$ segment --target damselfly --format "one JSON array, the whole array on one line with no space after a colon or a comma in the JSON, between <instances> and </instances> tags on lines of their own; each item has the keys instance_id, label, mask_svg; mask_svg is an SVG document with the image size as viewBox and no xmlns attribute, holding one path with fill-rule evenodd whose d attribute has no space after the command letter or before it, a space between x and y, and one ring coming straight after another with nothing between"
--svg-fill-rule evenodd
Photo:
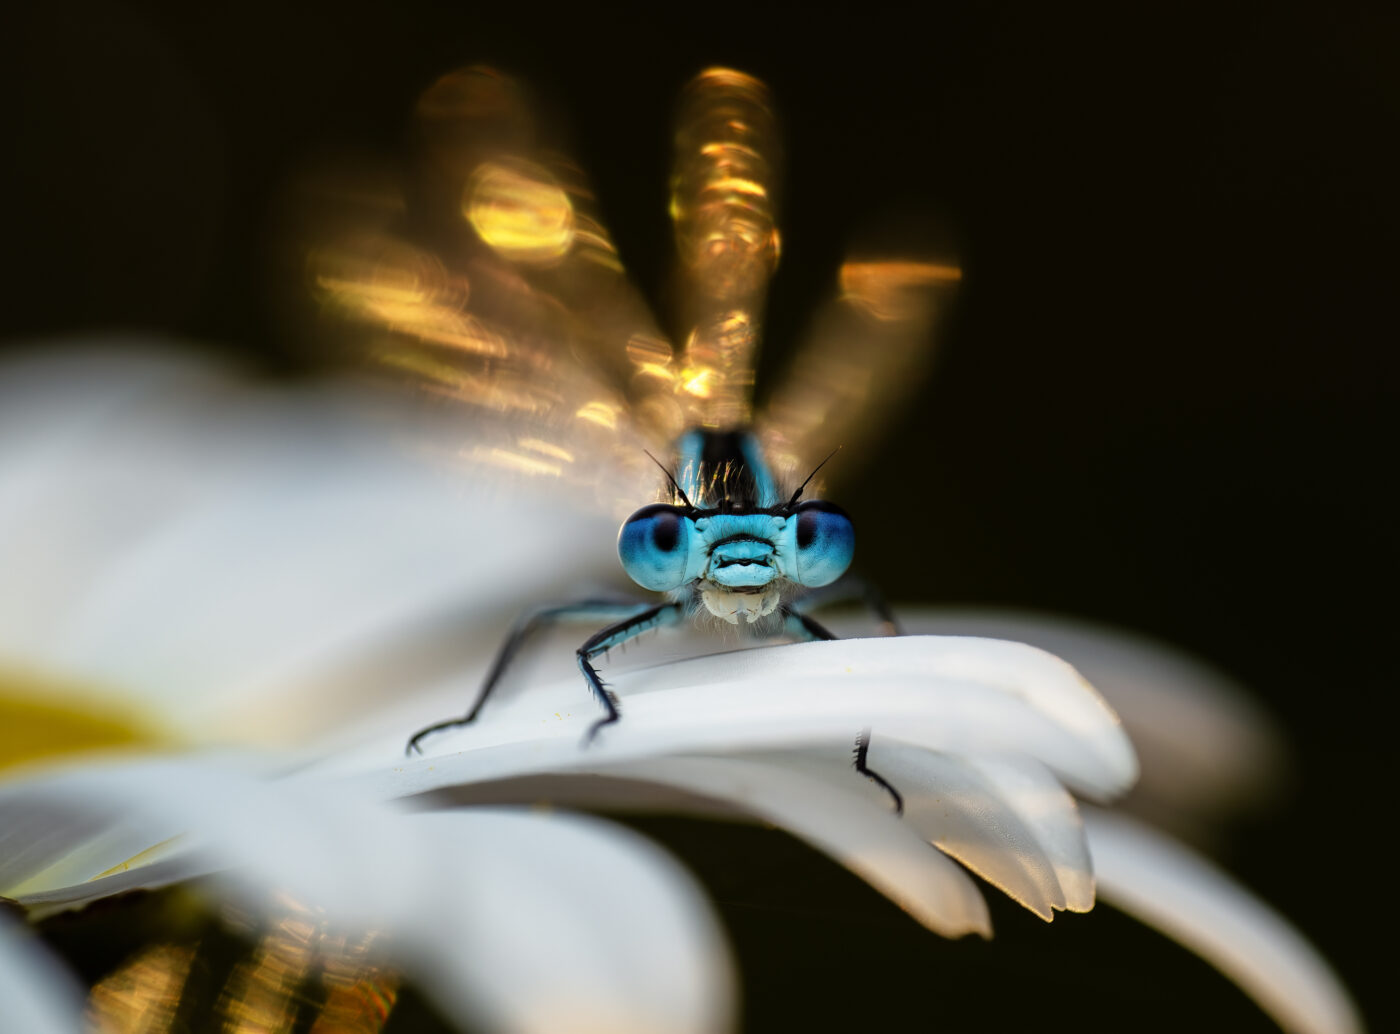
<instances>
[{"instance_id":1,"label":"damselfly","mask_svg":"<svg viewBox=\"0 0 1400 1034\"><path fill-rule=\"evenodd\" d=\"M829 640L833 634L805 612L812 603L857 589L845 575L854 551L853 523L839 507L813 498L817 473L838 447L858 448L873 422L866 409L876 397L885 404L916 380L944 290L960 278L956 264L924 258L855 258L841 267L838 296L823 309L789 379L759 413L752 404L753 367L767 285L782 250L775 218L778 152L775 120L765 85L747 74L717 67L700 73L685 89L677 118L671 197L682 302L679 352L658 331L630 285L580 172L547 143L514 82L490 69L471 68L445 76L418 101L415 123L422 154L412 181L392 190L338 192L356 200L331 217L332 242L313 252L313 271L320 296L359 325L370 357L434 394L475 407L470 462L559 478L575 495L630 508L652 495L622 523L617 550L625 572L643 589L666 594L665 602L584 601L527 614L505 642L468 713L419 730L409 750L435 731L475 721L512 659L533 630L566 617L608 622L577 649L578 667L603 713L586 739L620 717L619 703L594 666L598 656L650 629L704 613L758 634ZM857 769L885 784L865 767L868 733L856 745ZM887 609L874 603L886 632L895 628Z\"/></svg>"}]
</instances>

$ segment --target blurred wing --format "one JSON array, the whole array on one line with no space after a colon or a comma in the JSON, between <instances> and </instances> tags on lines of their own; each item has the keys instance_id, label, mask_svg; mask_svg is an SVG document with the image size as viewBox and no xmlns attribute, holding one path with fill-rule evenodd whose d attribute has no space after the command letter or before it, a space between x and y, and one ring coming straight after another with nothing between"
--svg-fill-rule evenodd
<instances>
[{"instance_id":1,"label":"blurred wing","mask_svg":"<svg viewBox=\"0 0 1400 1034\"><path fill-rule=\"evenodd\" d=\"M951 301L952 289L961 279L961 269L953 260L918 259L848 260L840 269L839 294L819 311L809 336L755 426L777 477L798 484L837 448L861 450L918 385L933 356L933 334L938 318Z\"/></svg>"},{"instance_id":2,"label":"blurred wing","mask_svg":"<svg viewBox=\"0 0 1400 1034\"><path fill-rule=\"evenodd\" d=\"M780 246L775 219L775 190L779 161L776 124L766 87L755 78L733 70L714 67L699 74L686 88L678 113L671 197L683 298L682 327L686 328L681 389L691 423L726 429L750 424L754 363L768 281L778 261Z\"/></svg>"},{"instance_id":3,"label":"blurred wing","mask_svg":"<svg viewBox=\"0 0 1400 1034\"><path fill-rule=\"evenodd\" d=\"M656 472L643 450L667 447L682 425L671 349L629 282L579 169L546 143L517 83L489 69L472 67L449 74L430 87L416 104L414 126L421 154L410 175L321 187L315 202L321 210L309 252L309 274L339 351L350 351L419 390L453 405L433 407L430 418L462 422L462 443L454 461L558 481L573 493L596 493L610 509L631 510L655 492Z\"/></svg>"}]
</instances>

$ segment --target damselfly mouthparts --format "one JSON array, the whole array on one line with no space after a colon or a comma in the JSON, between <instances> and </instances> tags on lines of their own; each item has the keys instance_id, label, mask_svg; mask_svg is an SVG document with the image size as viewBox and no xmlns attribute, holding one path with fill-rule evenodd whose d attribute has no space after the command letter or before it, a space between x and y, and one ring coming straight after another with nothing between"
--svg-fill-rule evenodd
<instances>
[{"instance_id":1,"label":"damselfly mouthparts","mask_svg":"<svg viewBox=\"0 0 1400 1034\"><path fill-rule=\"evenodd\" d=\"M535 611L520 622L502 647L469 712L415 733L409 749L437 730L474 721L513 657L534 629L567 617L610 622L577 649L579 669L604 713L587 736L619 718L619 704L593 665L598 655L652 628L704 613L759 634L832 639L804 609L836 591L848 596L856 587L840 580L852 561L855 528L840 508L813 498L816 474L837 448L858 449L877 421L873 401L884 411L918 379L941 300L960 274L956 264L924 257L854 257L840 269L838 295L819 312L810 341L762 411L754 411L751 388L767 283L778 263L776 122L766 87L751 76L721 67L703 71L684 90L676 124L671 196L682 304L678 350L659 332L629 282L580 172L547 142L515 83L491 69L471 68L445 76L418 101L415 123L422 156L412 181L388 191L340 190L341 208L330 217L331 241L313 251L313 273L320 297L367 332L360 337L370 357L431 392L475 408L477 419L468 461L569 482L572 492L630 510L650 494L654 501L626 517L617 542L623 569L641 588L667 594L664 603L593 600ZM868 734L857 740L857 768L879 781L864 765ZM886 631L894 631L889 613L875 605Z\"/></svg>"}]
</instances>

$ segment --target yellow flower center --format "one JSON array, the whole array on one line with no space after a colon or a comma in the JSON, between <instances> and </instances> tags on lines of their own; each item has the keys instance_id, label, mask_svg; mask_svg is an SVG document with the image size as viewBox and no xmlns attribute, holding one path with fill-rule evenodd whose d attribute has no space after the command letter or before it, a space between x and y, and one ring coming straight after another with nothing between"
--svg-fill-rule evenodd
<instances>
[{"instance_id":1,"label":"yellow flower center","mask_svg":"<svg viewBox=\"0 0 1400 1034\"><path fill-rule=\"evenodd\" d=\"M31 675L0 671L0 771L33 761L91 753L169 747L177 740L154 716L143 715L128 703L117 703L98 695Z\"/></svg>"}]
</instances>

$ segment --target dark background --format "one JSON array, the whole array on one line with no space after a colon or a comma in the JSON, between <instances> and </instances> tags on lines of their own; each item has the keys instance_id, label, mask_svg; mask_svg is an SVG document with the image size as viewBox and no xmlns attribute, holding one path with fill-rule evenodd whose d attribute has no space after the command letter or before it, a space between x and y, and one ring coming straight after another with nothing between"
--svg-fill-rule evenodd
<instances>
[{"instance_id":1,"label":"dark background","mask_svg":"<svg viewBox=\"0 0 1400 1034\"><path fill-rule=\"evenodd\" d=\"M219 13L86 1L10 16L3 85L4 337L15 343L113 327L160 330L294 374L303 360L274 313L276 213L290 176L306 161L347 147L394 152L415 94L450 67L483 59L523 75L563 114L629 268L654 299L670 257L664 206L670 110L681 83L708 62L730 63L767 79L781 108L787 143L784 262L772 290L765 371L793 345L852 237L869 219L935 206L960 235L966 279L930 385L842 495L861 525L863 564L896 600L1034 606L1126 626L1190 648L1257 689L1296 746L1296 783L1276 811L1242 820L1225 864L1305 929L1353 987L1376 1031L1400 1021L1389 991L1392 774L1393 517L1385 487L1394 477L1395 303L1400 237L1400 14L1344 4L1126 7L1117 13L1057 6L816 9L810 6L635 8L347 3L287 11L258 1ZM842 873L776 833L657 819L648 828L683 853L716 891L749 976L749 1028L884 1026L913 1019L946 1029L1271 1029L1241 995L1171 943L1107 912L1046 926L998 906L998 940L989 946L938 942Z\"/></svg>"}]
</instances>

